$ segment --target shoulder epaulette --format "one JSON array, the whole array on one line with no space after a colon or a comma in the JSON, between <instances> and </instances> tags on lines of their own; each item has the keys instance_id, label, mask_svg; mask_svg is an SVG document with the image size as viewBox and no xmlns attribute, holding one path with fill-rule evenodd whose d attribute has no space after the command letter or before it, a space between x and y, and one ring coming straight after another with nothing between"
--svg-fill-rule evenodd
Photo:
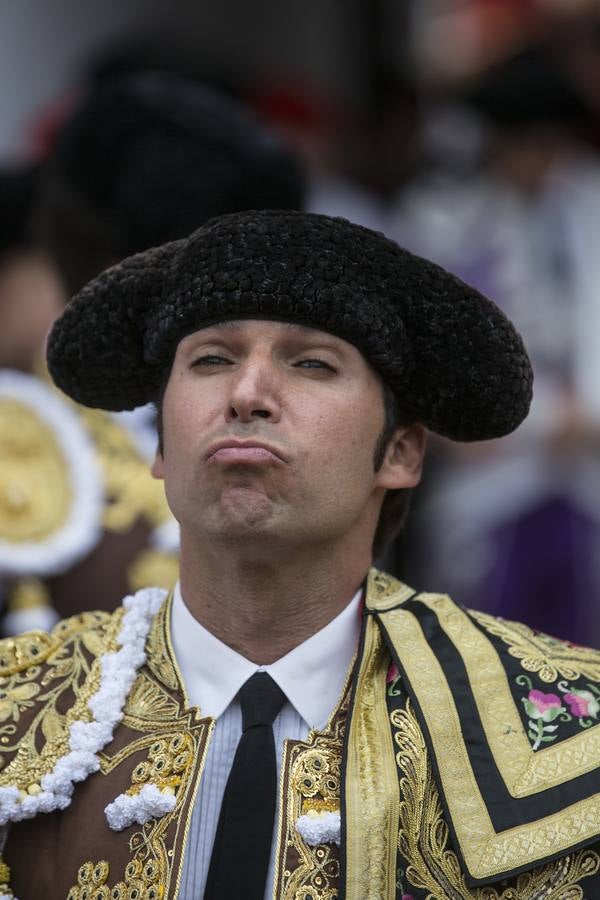
<instances>
[{"instance_id":1,"label":"shoulder epaulette","mask_svg":"<svg viewBox=\"0 0 600 900\"><path fill-rule=\"evenodd\" d=\"M447 813L453 843L473 886L489 883L556 859L572 850L590 845L600 837L600 652L536 633L525 626L463 609L445 595L417 594L391 608L372 603L410 694L426 740L438 786Z\"/></svg>"},{"instance_id":2,"label":"shoulder epaulette","mask_svg":"<svg viewBox=\"0 0 600 900\"><path fill-rule=\"evenodd\" d=\"M24 791L35 790L44 774L51 770L57 759L65 753L68 744L70 723L75 720L82 706L97 687L97 660L106 650L114 633L120 613L93 612L81 614L59 622L50 633L34 631L0 641L0 788L9 785Z\"/></svg>"}]
</instances>

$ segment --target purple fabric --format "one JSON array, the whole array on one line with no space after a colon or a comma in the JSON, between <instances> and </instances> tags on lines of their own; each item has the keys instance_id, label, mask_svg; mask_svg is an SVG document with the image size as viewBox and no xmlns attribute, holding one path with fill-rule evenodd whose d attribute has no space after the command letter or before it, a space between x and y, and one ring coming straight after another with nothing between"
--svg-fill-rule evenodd
<instances>
[{"instance_id":1,"label":"purple fabric","mask_svg":"<svg viewBox=\"0 0 600 900\"><path fill-rule=\"evenodd\" d=\"M557 496L548 499L495 531L493 541L495 549L494 563L478 589L471 605L490 613L523 622L536 629L561 638L590 646L600 646L600 527L565 497Z\"/></svg>"}]
</instances>

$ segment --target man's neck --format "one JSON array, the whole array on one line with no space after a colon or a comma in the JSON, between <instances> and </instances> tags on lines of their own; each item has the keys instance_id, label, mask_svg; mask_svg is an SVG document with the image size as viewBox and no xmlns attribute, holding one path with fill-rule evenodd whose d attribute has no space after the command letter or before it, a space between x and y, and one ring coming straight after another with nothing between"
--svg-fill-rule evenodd
<instances>
[{"instance_id":1,"label":"man's neck","mask_svg":"<svg viewBox=\"0 0 600 900\"><path fill-rule=\"evenodd\" d=\"M197 620L216 637L246 658L260 665L266 665L276 661L324 627L341 612L359 588L367 573L371 560L368 553L341 556L334 547L320 553L311 550L281 553L279 558L256 560L227 551L213 552L206 548L192 547L183 539L181 561L181 591L187 607Z\"/></svg>"}]
</instances>

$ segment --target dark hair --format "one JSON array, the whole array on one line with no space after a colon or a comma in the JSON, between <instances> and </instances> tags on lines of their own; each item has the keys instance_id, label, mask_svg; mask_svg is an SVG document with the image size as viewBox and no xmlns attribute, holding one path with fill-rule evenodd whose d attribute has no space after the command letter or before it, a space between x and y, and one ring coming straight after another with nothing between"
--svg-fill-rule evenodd
<instances>
[{"instance_id":1,"label":"dark hair","mask_svg":"<svg viewBox=\"0 0 600 900\"><path fill-rule=\"evenodd\" d=\"M382 505L373 542L373 553L375 557L379 556L397 535L403 530L408 514L412 489L400 489L398 490L388 490ZM394 393L386 382L382 382L384 409L384 426L377 440L374 452L374 470L378 472L383 463L387 446L398 428L410 424L403 412ZM156 411L156 425L158 440L158 449L162 454L164 445L163 420L163 400L170 373L167 369L155 401Z\"/></svg>"}]
</instances>

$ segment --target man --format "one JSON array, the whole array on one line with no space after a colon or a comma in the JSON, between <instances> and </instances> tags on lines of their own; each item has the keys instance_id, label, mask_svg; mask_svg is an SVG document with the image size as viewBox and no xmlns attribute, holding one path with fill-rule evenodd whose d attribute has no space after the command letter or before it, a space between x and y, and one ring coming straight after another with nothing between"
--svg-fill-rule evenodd
<instances>
[{"instance_id":1,"label":"man","mask_svg":"<svg viewBox=\"0 0 600 900\"><path fill-rule=\"evenodd\" d=\"M494 304L440 268L345 220L301 213L252 212L215 219L188 238L135 256L93 280L71 303L49 337L48 362L54 381L78 402L110 409L128 409L153 398L158 405L161 442L154 466L181 527L181 576L172 596L151 588L131 597L114 614L88 614L62 622L51 635L30 634L1 645L4 729L0 789L0 820L9 827L4 856L15 897L28 898L341 898L552 898L593 897L600 889L598 761L600 655L467 610L442 595L419 594L370 566L374 547L389 538L419 477L427 427L459 441L497 437L518 426L531 399L531 369L519 336Z\"/></svg>"},{"instance_id":2,"label":"man","mask_svg":"<svg viewBox=\"0 0 600 900\"><path fill-rule=\"evenodd\" d=\"M60 129L37 188L33 214L35 237L58 269L65 297L70 297L99 272L131 254L185 236L214 215L262 207L301 208L305 173L283 143L233 100L186 78L149 71L107 80L82 99ZM34 592L63 616L85 610L114 609L126 592L148 584L172 585L177 571L178 532L167 507L162 486L150 478L149 465L156 444L152 409L118 417L99 410L68 408L50 421L49 413L58 403L51 398L43 405L47 417L38 426L38 434L50 428L59 444L64 418L75 412L81 440L92 444L91 464L84 468L81 454L74 466L68 454L62 454L64 492L54 487L54 507L62 512L53 522L40 498L50 479L39 478L39 455L33 455L27 469L14 460L9 495L33 495L25 530L21 510L13 510L7 497L3 537L9 547L0 547L0 574L8 579L7 604L12 611L30 603ZM20 393L5 400L27 406L24 414L39 416L34 402L43 388L36 376L26 405L27 378L19 379ZM101 495L102 503L87 504L83 515L72 508L83 484ZM14 564L26 540L31 566ZM0 418L2 414L3 377L0 372ZM77 527L65 527L65 521L77 520Z\"/></svg>"}]
</instances>

